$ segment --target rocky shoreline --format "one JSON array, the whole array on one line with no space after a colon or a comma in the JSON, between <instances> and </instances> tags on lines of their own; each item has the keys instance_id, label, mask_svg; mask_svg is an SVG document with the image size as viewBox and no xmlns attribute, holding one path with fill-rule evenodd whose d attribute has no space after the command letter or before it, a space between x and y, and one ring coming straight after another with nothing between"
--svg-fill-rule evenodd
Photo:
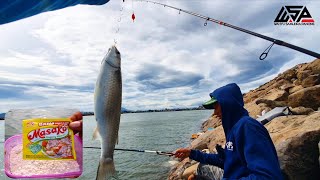
<instances>
[{"instance_id":1,"label":"rocky shoreline","mask_svg":"<svg viewBox=\"0 0 320 180\"><path fill-rule=\"evenodd\" d=\"M295 180L320 179L320 170L319 166L320 162L319 154L320 148L320 89L320 59L317 59L309 63L300 64L280 74L275 78L256 89L252 90L244 95L245 108L248 110L251 117L256 118L264 112L267 112L276 107L288 106L292 112L292 115L284 116L280 116L273 119L265 125L275 145L279 159L280 165L283 173L286 179ZM212 116L202 124L202 131L200 136L191 142L189 148L202 150L214 153L216 144L221 144L224 148L225 140L223 129L219 120L216 116ZM188 175L196 170L198 163L187 158L172 167L168 179L175 180L186 179Z\"/></svg>"}]
</instances>

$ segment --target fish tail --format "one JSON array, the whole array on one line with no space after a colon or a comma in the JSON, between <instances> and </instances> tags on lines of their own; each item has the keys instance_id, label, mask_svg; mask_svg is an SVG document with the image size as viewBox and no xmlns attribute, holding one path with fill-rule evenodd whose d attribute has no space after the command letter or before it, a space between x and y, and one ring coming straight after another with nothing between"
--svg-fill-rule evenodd
<instances>
[{"instance_id":1,"label":"fish tail","mask_svg":"<svg viewBox=\"0 0 320 180\"><path fill-rule=\"evenodd\" d=\"M109 158L101 158L99 162L99 164L97 172L96 180L105 180L105 179L114 175L115 175L115 168L113 159Z\"/></svg>"}]
</instances>

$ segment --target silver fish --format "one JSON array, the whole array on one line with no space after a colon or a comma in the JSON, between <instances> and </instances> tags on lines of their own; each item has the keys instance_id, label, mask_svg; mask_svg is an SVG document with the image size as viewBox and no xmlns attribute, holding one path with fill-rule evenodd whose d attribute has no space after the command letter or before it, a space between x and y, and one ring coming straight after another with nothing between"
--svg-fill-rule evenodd
<instances>
[{"instance_id":1,"label":"silver fish","mask_svg":"<svg viewBox=\"0 0 320 180\"><path fill-rule=\"evenodd\" d=\"M108 177L115 175L115 168L113 158L115 144L118 143L118 135L120 119L121 112L122 92L121 64L121 57L120 53L115 46L112 46L106 56L104 57L98 77L95 88L94 101L94 110L95 116L97 123L97 128L94 134L94 140L99 133L101 140L101 156L99 162L96 179L99 180L105 179Z\"/></svg>"}]
</instances>

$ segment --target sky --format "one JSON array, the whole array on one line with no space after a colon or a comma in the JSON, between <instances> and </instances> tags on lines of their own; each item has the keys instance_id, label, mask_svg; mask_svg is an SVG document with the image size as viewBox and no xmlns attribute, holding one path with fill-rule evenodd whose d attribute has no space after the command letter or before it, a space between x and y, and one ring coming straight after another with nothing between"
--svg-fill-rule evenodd
<instances>
[{"instance_id":1,"label":"sky","mask_svg":"<svg viewBox=\"0 0 320 180\"><path fill-rule=\"evenodd\" d=\"M48 12L0 26L0 57L1 61L0 72L0 112L6 112L11 109L39 108L46 107L76 108L82 111L93 111L94 106L93 97L96 80L100 69L101 61L111 46L115 44L121 53L123 90L122 107L131 110L136 110L197 107L210 98L208 94L218 87L234 82L238 83L243 93L256 88L272 79L282 72L300 63L312 62L315 58L281 46L274 45L265 61L258 60L260 55L271 43L271 42L219 25L210 22L204 27L205 20L164 7L145 2L112 0L107 4L100 6L79 5L60 10ZM320 39L320 11L320 2L314 1L290 1L262 0L252 1L229 0L225 1L207 0L157 0L160 2L216 19L265 35L288 42L319 53L320 49L316 40ZM307 7L315 22L315 26L275 26L273 22L283 5L302 5ZM133 23L131 16L134 11L136 18Z\"/></svg>"}]
</instances>

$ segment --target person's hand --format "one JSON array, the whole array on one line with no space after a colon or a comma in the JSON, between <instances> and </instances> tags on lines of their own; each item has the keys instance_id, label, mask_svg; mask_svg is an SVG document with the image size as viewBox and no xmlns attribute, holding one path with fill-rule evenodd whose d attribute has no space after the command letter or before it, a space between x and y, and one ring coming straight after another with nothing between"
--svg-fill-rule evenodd
<instances>
[{"instance_id":1,"label":"person's hand","mask_svg":"<svg viewBox=\"0 0 320 180\"><path fill-rule=\"evenodd\" d=\"M174 154L175 157L178 158L182 158L183 159L189 157L191 152L191 149L185 148L179 148L181 149L177 149Z\"/></svg>"},{"instance_id":2,"label":"person's hand","mask_svg":"<svg viewBox=\"0 0 320 180\"><path fill-rule=\"evenodd\" d=\"M192 174L188 177L188 180L195 180L195 176L196 175Z\"/></svg>"},{"instance_id":3,"label":"person's hand","mask_svg":"<svg viewBox=\"0 0 320 180\"><path fill-rule=\"evenodd\" d=\"M83 117L81 113L82 112L77 112L73 114L70 118L72 122L69 124L69 128L73 130L74 131L74 135L75 134L79 133L79 135L82 139L82 127Z\"/></svg>"}]
</instances>

